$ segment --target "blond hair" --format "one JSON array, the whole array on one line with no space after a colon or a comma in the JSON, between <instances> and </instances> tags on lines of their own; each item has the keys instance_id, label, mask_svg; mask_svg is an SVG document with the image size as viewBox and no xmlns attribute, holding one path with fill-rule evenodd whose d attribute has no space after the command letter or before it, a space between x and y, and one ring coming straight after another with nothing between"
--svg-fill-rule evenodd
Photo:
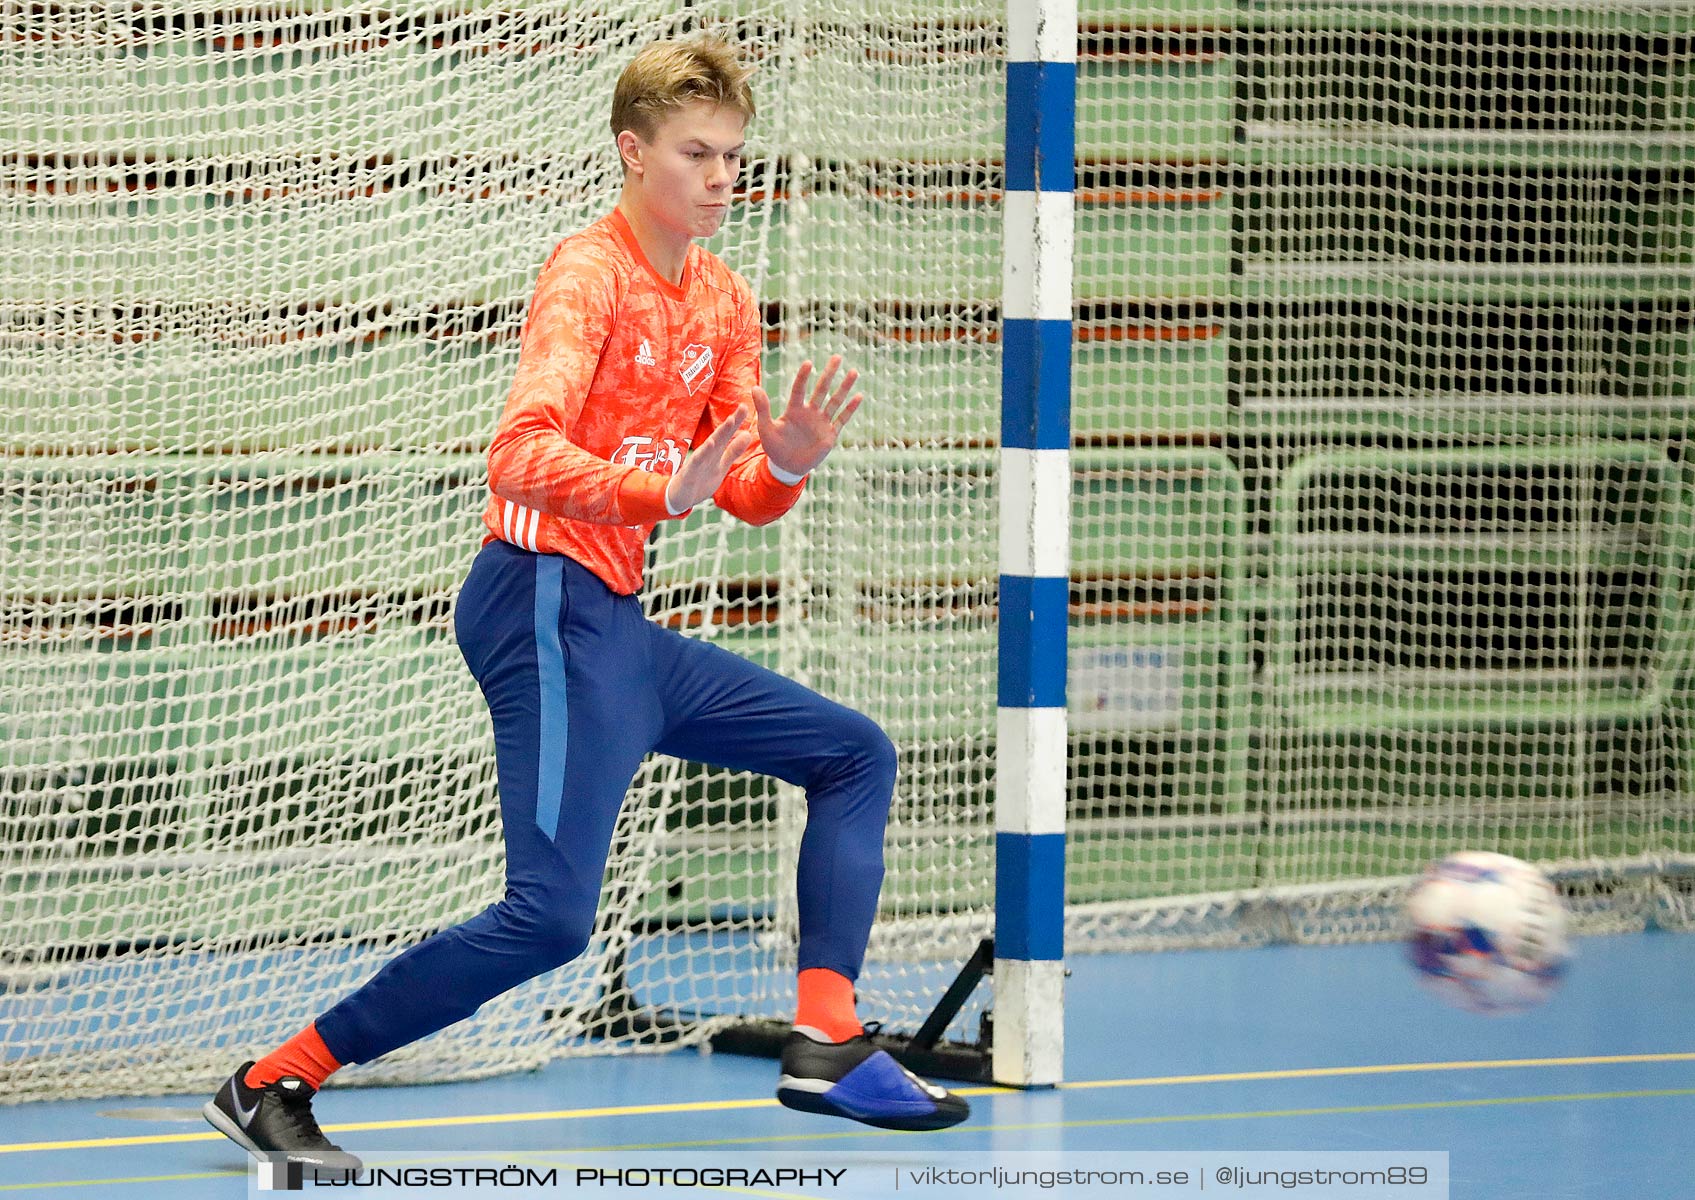
<instances>
[{"instance_id":1,"label":"blond hair","mask_svg":"<svg viewBox=\"0 0 1695 1200\"><path fill-rule=\"evenodd\" d=\"M610 124L615 138L625 129L633 130L644 141L652 141L661 120L671 112L698 101L731 106L749 120L756 114L749 83L753 71L741 65L730 45L710 35L700 35L688 41L659 41L644 47L626 67L615 86Z\"/></svg>"}]
</instances>

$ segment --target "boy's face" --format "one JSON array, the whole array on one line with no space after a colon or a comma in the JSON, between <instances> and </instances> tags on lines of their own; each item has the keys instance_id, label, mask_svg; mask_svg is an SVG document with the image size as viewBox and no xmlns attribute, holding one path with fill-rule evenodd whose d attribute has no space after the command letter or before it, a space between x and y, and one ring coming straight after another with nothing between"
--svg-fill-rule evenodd
<instances>
[{"instance_id":1,"label":"boy's face","mask_svg":"<svg viewBox=\"0 0 1695 1200\"><path fill-rule=\"evenodd\" d=\"M649 216L660 224L692 238L707 238L717 232L724 220L741 163L745 117L732 107L696 102L673 111L661 120L651 142L644 142L632 131L624 131L617 140L627 169L642 179L642 193Z\"/></svg>"}]
</instances>

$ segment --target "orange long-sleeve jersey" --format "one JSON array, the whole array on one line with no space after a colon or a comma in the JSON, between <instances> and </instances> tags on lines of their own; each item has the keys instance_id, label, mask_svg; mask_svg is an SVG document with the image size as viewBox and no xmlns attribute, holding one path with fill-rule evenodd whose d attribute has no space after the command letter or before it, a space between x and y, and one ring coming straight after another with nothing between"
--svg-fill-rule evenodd
<instances>
[{"instance_id":1,"label":"orange long-sleeve jersey","mask_svg":"<svg viewBox=\"0 0 1695 1200\"><path fill-rule=\"evenodd\" d=\"M667 481L688 451L749 397L760 379L761 320L748 283L698 244L688 251L680 286L669 283L650 265L621 211L560 242L541 271L525 321L518 370L488 453L490 497L483 519L490 535L536 552L564 554L590 569L616 593L633 594L641 585L644 542L657 522L670 517L664 497ZM720 508L751 524L766 524L790 509L805 485L778 482L758 442L736 462L712 499Z\"/></svg>"}]
</instances>

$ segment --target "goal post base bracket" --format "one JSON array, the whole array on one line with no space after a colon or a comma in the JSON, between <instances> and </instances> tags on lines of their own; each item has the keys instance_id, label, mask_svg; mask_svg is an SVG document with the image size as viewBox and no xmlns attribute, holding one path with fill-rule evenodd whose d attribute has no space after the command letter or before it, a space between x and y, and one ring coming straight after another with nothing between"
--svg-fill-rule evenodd
<instances>
[{"instance_id":1,"label":"goal post base bracket","mask_svg":"<svg viewBox=\"0 0 1695 1200\"><path fill-rule=\"evenodd\" d=\"M917 1074L965 1082L992 1083L993 1013L985 1012L980 1018L977 1042L942 1041L942 1036L983 978L992 972L994 957L993 938L983 938L915 1034L870 1033L871 1042ZM782 1046L793 1027L791 1022L772 1019L757 1019L737 1023L712 1034L710 1041L713 1051L771 1058L780 1057Z\"/></svg>"}]
</instances>

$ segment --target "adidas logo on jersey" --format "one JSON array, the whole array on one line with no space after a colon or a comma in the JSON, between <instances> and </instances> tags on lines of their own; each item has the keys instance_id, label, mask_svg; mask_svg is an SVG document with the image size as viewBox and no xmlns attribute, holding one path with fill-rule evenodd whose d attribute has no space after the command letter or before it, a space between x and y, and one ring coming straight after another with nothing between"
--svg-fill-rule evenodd
<instances>
[{"instance_id":1,"label":"adidas logo on jersey","mask_svg":"<svg viewBox=\"0 0 1695 1200\"><path fill-rule=\"evenodd\" d=\"M634 361L637 365L652 366L657 364L648 340L643 340Z\"/></svg>"}]
</instances>

